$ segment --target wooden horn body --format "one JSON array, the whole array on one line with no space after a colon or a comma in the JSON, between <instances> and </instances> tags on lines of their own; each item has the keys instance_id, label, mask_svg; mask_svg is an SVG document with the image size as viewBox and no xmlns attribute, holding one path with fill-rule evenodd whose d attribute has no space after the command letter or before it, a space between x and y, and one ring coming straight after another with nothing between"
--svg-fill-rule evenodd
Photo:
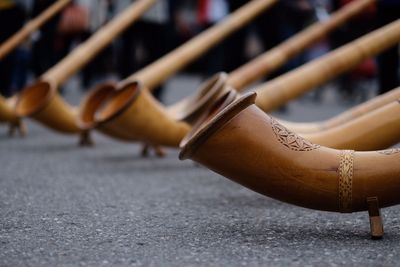
<instances>
[{"instance_id":1,"label":"wooden horn body","mask_svg":"<svg viewBox=\"0 0 400 267\"><path fill-rule=\"evenodd\" d=\"M16 108L16 112L20 117L24 117L28 116L42 124L56 131L67 134L72 134L80 132L81 130L78 125L76 119L77 115L77 111L65 102L63 98L57 93L58 87L53 83L44 81L40 81L27 88L29 90L24 90L20 93Z\"/></svg>"},{"instance_id":2,"label":"wooden horn body","mask_svg":"<svg viewBox=\"0 0 400 267\"><path fill-rule=\"evenodd\" d=\"M258 96L256 102L257 105L266 112L271 111L286 103L290 100L298 97L316 87L347 71L368 58L376 55L388 48L396 44L400 41L400 19L391 23L364 36L325 55L288 73L282 75L260 86L256 90Z\"/></svg>"},{"instance_id":3,"label":"wooden horn body","mask_svg":"<svg viewBox=\"0 0 400 267\"><path fill-rule=\"evenodd\" d=\"M0 122L9 123L11 124L16 123L20 121L20 119L15 113L12 107L7 99L1 96L0 97Z\"/></svg>"},{"instance_id":4,"label":"wooden horn body","mask_svg":"<svg viewBox=\"0 0 400 267\"><path fill-rule=\"evenodd\" d=\"M155 0L138 0L131 5L115 18L100 29L89 39L75 49L66 57L56 65L41 76L38 82L24 89L19 96L16 109L19 116L29 116L44 125L58 132L69 134L82 132L81 125L77 119L78 115L77 109L71 106L59 95L58 90L59 86L86 64L124 30L136 20L155 3Z\"/></svg>"},{"instance_id":5,"label":"wooden horn body","mask_svg":"<svg viewBox=\"0 0 400 267\"><path fill-rule=\"evenodd\" d=\"M259 193L295 205L312 209L339 212L351 212L367 210L367 197L378 197L380 206L385 207L400 204L400 164L400 150L394 149L385 151L357 152L350 150L337 150L324 147L314 144L290 131L266 114L254 104L255 94L250 92L221 110L216 107L210 117L205 119L205 123L193 129L184 139L181 144L182 148L180 159L191 159L222 175Z\"/></svg>"},{"instance_id":6,"label":"wooden horn body","mask_svg":"<svg viewBox=\"0 0 400 267\"><path fill-rule=\"evenodd\" d=\"M145 89L137 82L133 82L129 84L124 84L124 87L116 91L114 96L108 100L96 114L96 121L101 121L96 128L105 133L116 133L130 136L130 140L135 141L143 141L148 144L161 145L173 147L177 147L182 138L186 135L190 128L188 124L176 121L175 119L168 115L167 111L153 98L149 91Z\"/></svg>"},{"instance_id":7,"label":"wooden horn body","mask_svg":"<svg viewBox=\"0 0 400 267\"><path fill-rule=\"evenodd\" d=\"M226 84L240 92L250 84L268 75L282 66L292 58L296 56L316 42L323 38L335 29L360 13L377 0L362 0L360 1L354 1L333 13L329 19L315 23L280 44L274 48L265 52L254 59L233 71L227 76ZM206 80L198 90L195 97L191 96L182 100L171 107L173 108L178 119L189 120L194 121L202 111L214 101L217 95L214 88L214 93L210 94L206 91L211 87L205 86L214 80L214 76L210 80ZM222 90L221 94L225 91Z\"/></svg>"},{"instance_id":8,"label":"wooden horn body","mask_svg":"<svg viewBox=\"0 0 400 267\"><path fill-rule=\"evenodd\" d=\"M35 18L31 20L27 23L16 33L0 45L0 60L6 56L22 43L28 36L38 29L45 23L62 10L72 1L70 0L58 0L45 10L39 15Z\"/></svg>"},{"instance_id":9,"label":"wooden horn body","mask_svg":"<svg viewBox=\"0 0 400 267\"><path fill-rule=\"evenodd\" d=\"M396 88L384 94L375 97L346 111L341 113L338 115L324 121L319 122L299 123L280 120L278 121L283 125L293 131L300 134L305 134L316 133L322 131L328 130L341 125L366 114L374 110L384 106L400 98L400 88Z\"/></svg>"},{"instance_id":10,"label":"wooden horn body","mask_svg":"<svg viewBox=\"0 0 400 267\"><path fill-rule=\"evenodd\" d=\"M230 34L242 27L278 1L276 0L253 0L244 5L225 19L217 24L201 33L176 49L156 61L143 69L133 74L118 84L119 89L135 81L139 81L147 90L152 90L163 82L168 78L199 57L221 41ZM88 118L94 118L95 109L85 108L85 105L91 105L91 97L95 103L98 99L98 95L103 93L95 90L104 90L98 87L91 90L80 105L80 109L86 111L84 115ZM179 110L170 108L169 112L171 115L175 114L180 115ZM92 119L92 128L96 128L97 123ZM89 125L89 122L86 118L86 124ZM84 118L79 119L84 121Z\"/></svg>"},{"instance_id":11,"label":"wooden horn body","mask_svg":"<svg viewBox=\"0 0 400 267\"><path fill-rule=\"evenodd\" d=\"M300 133L301 136L314 143L337 149L344 149L363 150L365 151L381 149L390 147L396 144L400 141L400 104L398 100L392 102L347 122L347 123L321 131L312 133Z\"/></svg>"}]
</instances>

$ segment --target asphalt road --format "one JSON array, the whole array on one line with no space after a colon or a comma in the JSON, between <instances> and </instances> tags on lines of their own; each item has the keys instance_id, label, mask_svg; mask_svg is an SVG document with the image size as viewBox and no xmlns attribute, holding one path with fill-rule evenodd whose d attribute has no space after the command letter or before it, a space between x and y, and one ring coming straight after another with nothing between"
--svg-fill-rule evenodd
<instances>
[{"instance_id":1,"label":"asphalt road","mask_svg":"<svg viewBox=\"0 0 400 267\"><path fill-rule=\"evenodd\" d=\"M384 209L385 236L383 240L373 242L369 237L368 213L340 214L309 210L285 204L257 194L188 161L177 160L178 151L169 149L166 158L140 158L138 145L121 143L96 134L94 148L78 148L76 137L57 134L33 122L28 122L29 134L28 138L7 138L5 126L0 126L0 266L312 266L400 266L400 207ZM329 98L322 104L314 104L307 100L291 104L287 114L278 114L287 119L298 120L310 120L326 118L346 108ZM166 101L171 102L192 90L198 80L182 77L170 82ZM77 90L69 89L67 98L76 103L79 97Z\"/></svg>"}]
</instances>

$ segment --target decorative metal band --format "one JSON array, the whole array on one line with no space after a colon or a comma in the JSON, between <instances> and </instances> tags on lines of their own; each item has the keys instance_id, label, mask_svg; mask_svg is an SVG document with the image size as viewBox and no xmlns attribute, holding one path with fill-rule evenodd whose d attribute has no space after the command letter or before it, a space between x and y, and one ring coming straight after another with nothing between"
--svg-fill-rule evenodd
<instances>
[{"instance_id":1,"label":"decorative metal band","mask_svg":"<svg viewBox=\"0 0 400 267\"><path fill-rule=\"evenodd\" d=\"M270 121L271 123L272 129L277 138L279 142L288 148L295 151L311 151L320 147L320 145L314 144L307 140L301 137L295 133L289 130L285 127L277 122L277 121L270 117Z\"/></svg>"},{"instance_id":2,"label":"decorative metal band","mask_svg":"<svg viewBox=\"0 0 400 267\"><path fill-rule=\"evenodd\" d=\"M392 155L398 153L400 153L400 148L394 148L390 149L377 151L379 153L385 155Z\"/></svg>"},{"instance_id":3,"label":"decorative metal band","mask_svg":"<svg viewBox=\"0 0 400 267\"><path fill-rule=\"evenodd\" d=\"M354 159L354 150L343 150L340 155L340 163L338 171L339 173L339 206L340 212L347 213L352 212L352 185L353 181Z\"/></svg>"}]
</instances>

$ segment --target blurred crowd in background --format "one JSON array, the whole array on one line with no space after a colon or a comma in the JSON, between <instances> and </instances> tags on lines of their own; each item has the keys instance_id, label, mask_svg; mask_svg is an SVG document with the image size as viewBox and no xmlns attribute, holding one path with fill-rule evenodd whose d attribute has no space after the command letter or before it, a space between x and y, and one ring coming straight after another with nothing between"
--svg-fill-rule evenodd
<instances>
[{"instance_id":1,"label":"blurred crowd in background","mask_svg":"<svg viewBox=\"0 0 400 267\"><path fill-rule=\"evenodd\" d=\"M96 83L109 77L124 78L157 59L166 53L219 21L248 1L244 0L158 0L157 4L89 64L80 73L82 88L87 89ZM20 47L0 62L0 90L2 95L9 96L21 90L31 78L38 77L68 54L73 49L130 4L132 0L75 0L57 16L47 23ZM332 12L352 0L281 0L246 28L238 32L189 67L186 71L199 73L205 77L219 71L231 71L259 54L275 46L312 23L327 19ZM377 5L367 10L361 15L329 36L273 74L265 79L270 79L299 66L369 32L374 29L400 17L400 0L380 0ZM363 82L377 81L376 86L381 93L399 86L399 51L397 45L384 53L377 59L368 60L335 81L344 99L354 99L358 93L356 88ZM24 23L37 15L54 2L54 0L0 0L0 44L21 28ZM161 90L156 90L156 96L160 94Z\"/></svg>"}]
</instances>

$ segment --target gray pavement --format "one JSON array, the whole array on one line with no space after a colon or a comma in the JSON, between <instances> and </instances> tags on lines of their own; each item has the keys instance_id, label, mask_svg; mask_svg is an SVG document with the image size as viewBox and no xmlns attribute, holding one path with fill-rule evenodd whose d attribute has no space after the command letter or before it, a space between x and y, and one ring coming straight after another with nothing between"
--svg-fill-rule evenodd
<instances>
[{"instance_id":1,"label":"gray pavement","mask_svg":"<svg viewBox=\"0 0 400 267\"><path fill-rule=\"evenodd\" d=\"M386 234L383 240L373 241L369 239L369 221L366 213L340 214L309 210L285 204L257 194L189 161L177 160L178 150L168 150L168 156L162 159L153 157L140 158L138 145L122 143L107 138L98 134L94 136L97 145L93 148L80 148L76 146L77 138L54 133L33 122L28 122L29 134L28 138L7 138L5 126L0 125L0 266L343 266L400 266L400 207L394 207L383 210ZM287 114L277 114L286 119L299 120L310 120L326 118L348 107L335 104L334 95L328 91L324 104L314 104L306 99L290 104ZM200 80L187 77L180 77L168 82L169 88L166 98L169 103L190 92ZM71 82L66 91L69 100L76 104L80 95L74 88L75 84Z\"/></svg>"}]
</instances>

